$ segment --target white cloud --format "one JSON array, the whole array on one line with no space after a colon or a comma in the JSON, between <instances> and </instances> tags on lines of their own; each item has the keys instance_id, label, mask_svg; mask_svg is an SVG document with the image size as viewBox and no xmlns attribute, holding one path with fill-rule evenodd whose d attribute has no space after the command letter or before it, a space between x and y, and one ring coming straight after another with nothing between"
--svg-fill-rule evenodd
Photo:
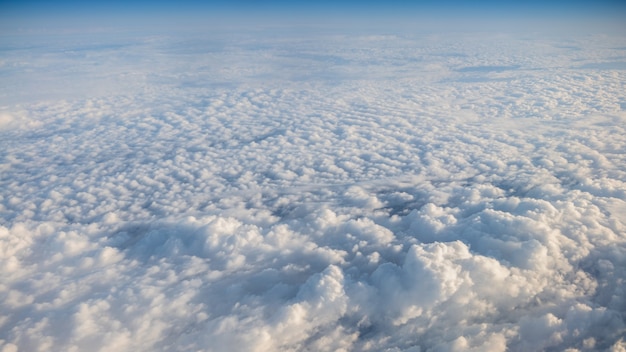
<instances>
[{"instance_id":1,"label":"white cloud","mask_svg":"<svg viewBox=\"0 0 626 352\"><path fill-rule=\"evenodd\" d=\"M211 351L344 350L452 351L611 350L624 349L626 302L626 235L625 148L623 70L595 66L621 53L623 37L568 38L580 51L543 38L464 36L446 33L436 36L347 34L339 35L309 34L273 37L250 33L233 35L235 39L169 36L156 41L145 38L101 38L100 44L83 47L60 40L31 51L11 51L0 68L10 82L33 82L37 77L49 79L38 85L2 85L0 128L0 350L206 350ZM56 92L59 74L76 88Z\"/></svg>"}]
</instances>

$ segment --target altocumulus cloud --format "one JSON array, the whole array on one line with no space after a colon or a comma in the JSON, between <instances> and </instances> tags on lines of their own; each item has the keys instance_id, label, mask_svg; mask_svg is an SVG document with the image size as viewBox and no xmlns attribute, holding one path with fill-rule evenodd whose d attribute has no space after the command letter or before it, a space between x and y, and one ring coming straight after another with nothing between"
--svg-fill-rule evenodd
<instances>
[{"instance_id":1,"label":"altocumulus cloud","mask_svg":"<svg viewBox=\"0 0 626 352\"><path fill-rule=\"evenodd\" d=\"M626 117L625 72L616 62L626 46L623 35L537 37L497 34L453 34L294 33L277 37L275 32L238 32L214 34L59 36L54 40L26 37L3 50L0 127L0 351L137 351L146 350L263 351L467 351L626 350Z\"/></svg>"}]
</instances>

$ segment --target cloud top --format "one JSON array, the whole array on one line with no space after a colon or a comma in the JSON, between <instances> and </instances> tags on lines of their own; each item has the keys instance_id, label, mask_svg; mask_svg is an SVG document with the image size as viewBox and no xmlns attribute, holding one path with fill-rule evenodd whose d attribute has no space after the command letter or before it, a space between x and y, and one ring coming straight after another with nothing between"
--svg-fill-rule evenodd
<instances>
[{"instance_id":1,"label":"cloud top","mask_svg":"<svg viewBox=\"0 0 626 352\"><path fill-rule=\"evenodd\" d=\"M239 351L465 351L624 350L626 259L626 155L623 69L602 63L615 62L626 46L622 35L537 34L376 31L240 31L218 32L110 32L54 35L24 34L8 41L0 72L6 83L0 91L0 350Z\"/></svg>"}]
</instances>

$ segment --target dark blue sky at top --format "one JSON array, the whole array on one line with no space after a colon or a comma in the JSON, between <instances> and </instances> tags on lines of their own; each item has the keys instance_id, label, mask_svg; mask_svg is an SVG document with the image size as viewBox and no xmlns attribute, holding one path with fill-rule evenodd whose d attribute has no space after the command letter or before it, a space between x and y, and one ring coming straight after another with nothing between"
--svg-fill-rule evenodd
<instances>
[{"instance_id":1,"label":"dark blue sky at top","mask_svg":"<svg viewBox=\"0 0 626 352\"><path fill-rule=\"evenodd\" d=\"M144 22L159 23L163 21L180 22L210 18L223 21L238 21L242 22L252 19L278 22L290 19L297 22L298 18L315 19L332 19L338 22L355 18L370 20L403 18L409 20L414 19L443 18L451 19L460 18L488 19L525 18L573 18L588 17L609 18L617 22L626 18L626 1L592 0L551 1L533 0L522 1L500 0L465 1L459 0L425 0L419 1L397 0L378 1L370 0L358 1L338 0L294 1L279 0L265 1L242 0L216 1L184 0L115 0L101 1L67 0L52 1L48 0L0 0L0 29L9 27L13 24L55 23L59 24L76 23L83 25L95 23L140 23Z\"/></svg>"}]
</instances>

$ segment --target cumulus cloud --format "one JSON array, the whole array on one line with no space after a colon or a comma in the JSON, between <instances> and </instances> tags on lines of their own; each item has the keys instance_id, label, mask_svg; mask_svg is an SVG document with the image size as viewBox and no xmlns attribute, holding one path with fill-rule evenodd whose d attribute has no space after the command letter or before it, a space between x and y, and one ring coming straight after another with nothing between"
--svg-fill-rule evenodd
<instances>
[{"instance_id":1,"label":"cumulus cloud","mask_svg":"<svg viewBox=\"0 0 626 352\"><path fill-rule=\"evenodd\" d=\"M624 36L570 37L557 40L484 34L468 35L445 33L435 36L343 34L332 35L307 33L305 47L299 35L232 34L232 42L220 37L103 37L93 46L59 40L31 49L10 49L1 69L9 80L28 82L40 75L54 81L60 74L85 92L54 92L45 83L30 97L26 86L11 92L3 85L0 127L0 351L68 350L345 351L458 351L623 350L626 346L626 222L626 156L623 69L606 64L623 52ZM88 81L105 87L91 90Z\"/></svg>"}]
</instances>

